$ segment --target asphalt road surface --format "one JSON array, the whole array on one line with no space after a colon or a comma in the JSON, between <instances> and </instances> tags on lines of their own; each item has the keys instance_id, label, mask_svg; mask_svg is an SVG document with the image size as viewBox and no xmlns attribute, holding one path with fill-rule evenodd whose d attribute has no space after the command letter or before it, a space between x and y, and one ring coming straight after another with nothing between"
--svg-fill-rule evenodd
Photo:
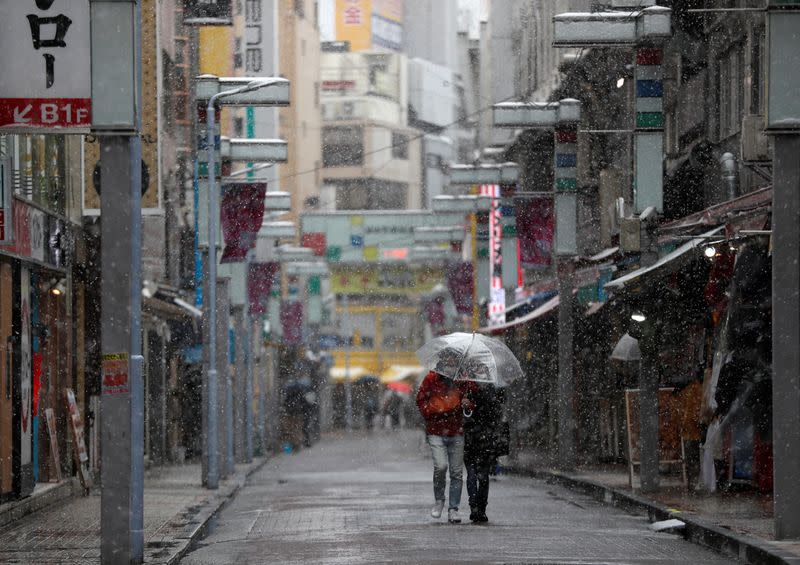
<instances>
[{"instance_id":1,"label":"asphalt road surface","mask_svg":"<svg viewBox=\"0 0 800 565\"><path fill-rule=\"evenodd\" d=\"M656 564L704 564L731 563L728 559L683 540L675 534L651 532L646 519L556 486L528 478L502 475L491 483L487 524L470 524L465 487L462 500L463 524L455 525L429 517L432 504L432 463L421 431L376 431L373 435L327 436L311 448L294 454L277 456L261 469L215 519L207 535L181 562L186 565L244 563L275 564L309 563L332 564L419 563Z\"/></svg>"}]
</instances>

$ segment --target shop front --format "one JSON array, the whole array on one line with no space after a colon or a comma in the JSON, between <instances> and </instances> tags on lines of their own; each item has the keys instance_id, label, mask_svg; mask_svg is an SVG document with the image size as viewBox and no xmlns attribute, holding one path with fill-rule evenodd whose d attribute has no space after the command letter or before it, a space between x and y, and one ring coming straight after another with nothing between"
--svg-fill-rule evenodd
<instances>
[{"instance_id":1,"label":"shop front","mask_svg":"<svg viewBox=\"0 0 800 565\"><path fill-rule=\"evenodd\" d=\"M75 228L65 218L67 194L65 172L64 136L0 136L0 147L10 170L8 187L13 192L6 200L5 227L11 235L0 246L0 403L0 501L30 496L37 483L58 481L72 469L68 438L65 388L74 388L74 349L71 262Z\"/></svg>"}]
</instances>

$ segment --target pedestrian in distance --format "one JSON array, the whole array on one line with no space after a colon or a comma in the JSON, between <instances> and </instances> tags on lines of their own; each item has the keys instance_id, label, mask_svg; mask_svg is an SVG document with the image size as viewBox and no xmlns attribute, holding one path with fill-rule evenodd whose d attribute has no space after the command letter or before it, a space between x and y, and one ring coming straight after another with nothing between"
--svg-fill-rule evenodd
<instances>
[{"instance_id":1,"label":"pedestrian in distance","mask_svg":"<svg viewBox=\"0 0 800 565\"><path fill-rule=\"evenodd\" d=\"M465 447L464 452L464 460L467 476L466 480L470 513L469 519L474 523L483 523L488 522L486 511L488 501L490 474L496 463L498 455L498 446L504 445L503 404L503 390L495 388L490 384L481 384L468 391L467 398L473 406L472 410L465 411L464 426Z\"/></svg>"},{"instance_id":2,"label":"pedestrian in distance","mask_svg":"<svg viewBox=\"0 0 800 565\"><path fill-rule=\"evenodd\" d=\"M459 507L462 493L463 481L462 477L464 448L463 411L475 408L465 395L474 388L476 384L466 381L456 380L445 375L457 376L460 356L455 352L441 354L439 364L434 371L430 371L423 380L416 397L416 402L420 413L425 421L426 440L431 449L434 468L433 477L433 486L435 503L430 515L435 518L440 518L443 514L448 468L450 477L448 504L448 523L460 523Z\"/></svg>"}]
</instances>

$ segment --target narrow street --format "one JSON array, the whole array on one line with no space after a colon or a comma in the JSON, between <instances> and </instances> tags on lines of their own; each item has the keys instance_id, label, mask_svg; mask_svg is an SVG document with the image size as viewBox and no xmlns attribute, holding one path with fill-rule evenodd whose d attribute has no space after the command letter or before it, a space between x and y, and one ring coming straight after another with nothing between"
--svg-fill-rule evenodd
<instances>
[{"instance_id":1,"label":"narrow street","mask_svg":"<svg viewBox=\"0 0 800 565\"><path fill-rule=\"evenodd\" d=\"M488 512L490 523L476 526L469 521L465 487L462 500L465 523L450 526L445 519L433 520L429 514L432 498L430 460L420 431L377 431L369 437L358 431L353 438L329 435L312 448L293 455L278 455L257 473L210 525L209 533L181 562L187 565L234 563L469 563L730 563L727 559L689 543L674 534L651 532L646 519L599 503L587 497L536 480L505 475L492 482Z\"/></svg>"}]
</instances>

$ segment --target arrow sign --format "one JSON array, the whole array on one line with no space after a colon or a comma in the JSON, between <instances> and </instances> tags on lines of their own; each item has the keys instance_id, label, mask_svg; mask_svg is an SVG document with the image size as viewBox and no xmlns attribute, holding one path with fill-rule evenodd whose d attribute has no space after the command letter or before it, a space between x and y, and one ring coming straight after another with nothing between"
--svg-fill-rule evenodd
<instances>
[{"instance_id":1,"label":"arrow sign","mask_svg":"<svg viewBox=\"0 0 800 565\"><path fill-rule=\"evenodd\" d=\"M14 116L14 124L26 123L30 123L31 119L28 115L32 108L32 104L27 104L24 109L20 111L19 107L15 107L13 112Z\"/></svg>"}]
</instances>

